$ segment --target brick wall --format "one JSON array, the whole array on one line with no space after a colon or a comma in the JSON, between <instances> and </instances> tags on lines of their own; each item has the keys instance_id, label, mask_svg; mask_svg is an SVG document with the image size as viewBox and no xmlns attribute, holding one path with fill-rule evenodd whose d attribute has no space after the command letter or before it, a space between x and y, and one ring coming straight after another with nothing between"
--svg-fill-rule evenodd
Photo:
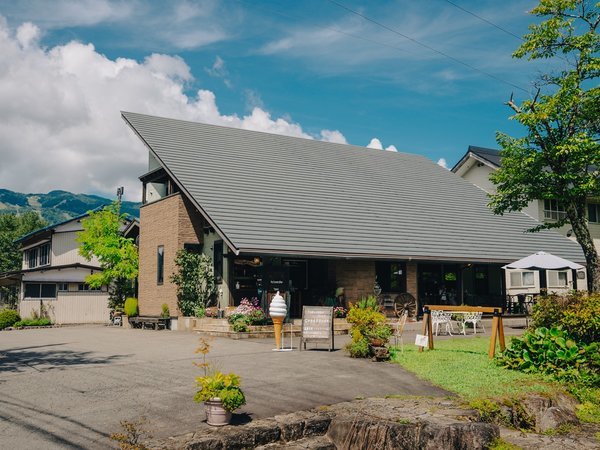
<instances>
[{"instance_id":1,"label":"brick wall","mask_svg":"<svg viewBox=\"0 0 600 450\"><path fill-rule=\"evenodd\" d=\"M347 301L353 302L359 299L373 294L373 290L376 274L375 261L353 260L335 260L336 287L344 287Z\"/></svg>"},{"instance_id":2,"label":"brick wall","mask_svg":"<svg viewBox=\"0 0 600 450\"><path fill-rule=\"evenodd\" d=\"M140 210L140 223L139 256L140 261L139 276L139 305L140 315L157 315L161 313L162 304L166 302L172 316L180 315L177 307L176 286L170 282L170 276L176 271L175 258L177 252L186 243L200 243L202 239L202 217L194 208L192 204L180 195L176 194L142 206ZM162 285L157 284L157 249L160 245L164 246L164 280Z\"/></svg>"},{"instance_id":3,"label":"brick wall","mask_svg":"<svg viewBox=\"0 0 600 450\"><path fill-rule=\"evenodd\" d=\"M407 276L406 280L407 284L407 292L411 294L418 300L418 296L417 273L417 263L411 262L407 262L406 265Z\"/></svg>"}]
</instances>

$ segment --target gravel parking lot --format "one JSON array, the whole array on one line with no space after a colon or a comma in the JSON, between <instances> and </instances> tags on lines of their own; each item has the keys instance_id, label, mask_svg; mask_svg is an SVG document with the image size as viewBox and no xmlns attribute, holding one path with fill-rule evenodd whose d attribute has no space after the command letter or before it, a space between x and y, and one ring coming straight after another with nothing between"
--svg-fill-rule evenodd
<instances>
[{"instance_id":1,"label":"gravel parking lot","mask_svg":"<svg viewBox=\"0 0 600 450\"><path fill-rule=\"evenodd\" d=\"M194 378L200 370L191 363L199 359L195 352L199 335L192 333L128 329L119 327L81 326L34 330L6 331L0 333L0 447L9 449L32 448L105 448L110 445L107 435L120 430L119 421L146 418L146 427L155 438L182 434L203 427L203 407L193 402ZM222 370L240 373L248 402L239 412L238 420L248 420L362 397L392 394L430 395L446 395L442 391L418 380L395 365L348 358L343 351L272 352L272 340L242 340L214 339L210 359ZM336 347L340 348L348 337L337 338Z\"/></svg>"}]
</instances>

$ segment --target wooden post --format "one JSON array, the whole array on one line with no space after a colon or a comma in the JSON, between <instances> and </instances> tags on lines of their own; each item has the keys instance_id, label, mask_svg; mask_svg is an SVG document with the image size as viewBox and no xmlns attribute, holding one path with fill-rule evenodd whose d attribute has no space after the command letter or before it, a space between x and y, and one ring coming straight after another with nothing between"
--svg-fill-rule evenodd
<instances>
[{"instance_id":1,"label":"wooden post","mask_svg":"<svg viewBox=\"0 0 600 450\"><path fill-rule=\"evenodd\" d=\"M488 354L490 359L494 358L496 343L496 339L499 334L499 318L498 311L494 309L493 317L491 337L489 350Z\"/></svg>"},{"instance_id":2,"label":"wooden post","mask_svg":"<svg viewBox=\"0 0 600 450\"><path fill-rule=\"evenodd\" d=\"M499 322L499 342L501 351L504 352L505 348L505 340L503 324L503 320L502 313L500 313Z\"/></svg>"},{"instance_id":3,"label":"wooden post","mask_svg":"<svg viewBox=\"0 0 600 450\"><path fill-rule=\"evenodd\" d=\"M428 348L433 350L432 332L431 334L432 328L430 310L426 305L424 308L423 325L422 334L428 336ZM419 345L419 352L423 352L423 347Z\"/></svg>"}]
</instances>

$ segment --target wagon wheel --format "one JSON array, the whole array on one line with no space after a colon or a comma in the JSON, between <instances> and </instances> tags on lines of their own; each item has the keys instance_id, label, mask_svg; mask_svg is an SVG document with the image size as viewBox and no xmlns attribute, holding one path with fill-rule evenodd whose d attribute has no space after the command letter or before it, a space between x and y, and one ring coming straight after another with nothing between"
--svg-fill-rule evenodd
<instances>
[{"instance_id":1,"label":"wagon wheel","mask_svg":"<svg viewBox=\"0 0 600 450\"><path fill-rule=\"evenodd\" d=\"M408 293L403 293L398 295L395 299L395 303L396 315L401 316L407 310L409 317L415 317L416 315L417 303L415 298L412 294Z\"/></svg>"}]
</instances>

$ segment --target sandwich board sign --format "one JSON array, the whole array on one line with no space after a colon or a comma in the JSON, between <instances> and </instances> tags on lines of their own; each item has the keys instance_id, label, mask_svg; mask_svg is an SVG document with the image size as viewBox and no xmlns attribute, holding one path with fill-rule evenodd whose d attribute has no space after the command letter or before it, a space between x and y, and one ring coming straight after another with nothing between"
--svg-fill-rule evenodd
<instances>
[{"instance_id":1,"label":"sandwich board sign","mask_svg":"<svg viewBox=\"0 0 600 450\"><path fill-rule=\"evenodd\" d=\"M303 306L301 335L300 350L306 349L306 342L323 343L327 343L329 352L334 349L333 307L309 306Z\"/></svg>"}]
</instances>

